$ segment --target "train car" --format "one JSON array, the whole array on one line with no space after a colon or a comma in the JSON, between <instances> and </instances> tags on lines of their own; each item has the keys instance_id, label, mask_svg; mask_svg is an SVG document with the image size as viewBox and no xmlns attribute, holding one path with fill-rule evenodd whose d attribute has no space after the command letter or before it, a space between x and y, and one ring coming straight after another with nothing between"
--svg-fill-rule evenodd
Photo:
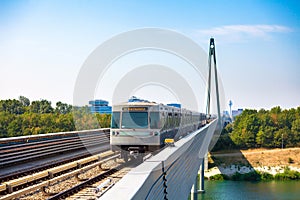
<instances>
[{"instance_id":1,"label":"train car","mask_svg":"<svg viewBox=\"0 0 300 200\"><path fill-rule=\"evenodd\" d=\"M113 108L110 137L111 151L121 151L122 158L127 161L129 155L139 155L149 151L151 152L157 150L163 146L166 138L171 138L176 141L188 133L197 129L205 125L206 121L206 116L203 114L183 109L178 106L170 106L147 101L138 100L134 101L130 100L130 101L122 104L114 105Z\"/></svg>"}]
</instances>

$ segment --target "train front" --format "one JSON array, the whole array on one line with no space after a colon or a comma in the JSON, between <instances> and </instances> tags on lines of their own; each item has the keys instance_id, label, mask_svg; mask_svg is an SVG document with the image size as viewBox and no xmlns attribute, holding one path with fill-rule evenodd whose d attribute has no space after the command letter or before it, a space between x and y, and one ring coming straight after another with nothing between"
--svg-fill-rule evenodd
<instances>
[{"instance_id":1,"label":"train front","mask_svg":"<svg viewBox=\"0 0 300 200\"><path fill-rule=\"evenodd\" d=\"M121 151L121 155L126 161L128 156L129 155L136 155L144 153L148 151L154 151L160 147L160 133L159 135L160 127L160 120L159 105L155 103L136 102L132 102L113 106L113 110L111 126L110 138L110 142L112 151Z\"/></svg>"}]
</instances>

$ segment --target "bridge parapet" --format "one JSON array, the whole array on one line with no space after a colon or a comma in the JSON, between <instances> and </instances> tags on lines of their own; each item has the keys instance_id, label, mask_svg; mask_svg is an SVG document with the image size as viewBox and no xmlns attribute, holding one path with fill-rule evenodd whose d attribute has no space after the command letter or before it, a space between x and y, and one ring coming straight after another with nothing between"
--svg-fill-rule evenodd
<instances>
[{"instance_id":1,"label":"bridge parapet","mask_svg":"<svg viewBox=\"0 0 300 200\"><path fill-rule=\"evenodd\" d=\"M209 124L176 142L174 147L168 147L155 156L147 160L137 167L133 169L126 175L111 189L100 199L187 199L194 183L200 166L204 157L208 150L208 147L214 133L218 121L216 119Z\"/></svg>"}]
</instances>

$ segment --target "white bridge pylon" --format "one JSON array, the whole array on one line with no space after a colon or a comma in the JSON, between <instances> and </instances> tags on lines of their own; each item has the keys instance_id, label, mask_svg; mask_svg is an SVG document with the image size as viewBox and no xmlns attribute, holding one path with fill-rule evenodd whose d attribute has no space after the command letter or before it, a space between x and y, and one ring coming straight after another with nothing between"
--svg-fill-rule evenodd
<instances>
[{"instance_id":1,"label":"white bridge pylon","mask_svg":"<svg viewBox=\"0 0 300 200\"><path fill-rule=\"evenodd\" d=\"M217 129L221 129L222 125L222 120L220 104L219 89L218 76L216 58L215 47L214 38L211 38L210 40L208 60L208 77L207 98L207 103L206 114L210 119L211 115L211 92L212 74L214 71L215 82L215 86L217 110L217 118L215 123L217 123L216 127L213 132ZM191 190L191 200L196 200L198 196L198 193L203 193L205 192L204 187L204 175L205 157L207 156L208 148L207 144L210 144L213 134L212 135L208 134L210 138L208 142L208 143L203 144L205 152L206 152L205 155L201 155L202 162L201 162L199 171L200 173L199 183L198 185L198 180L197 176L196 176L194 184ZM199 189L198 191L198 187L199 185Z\"/></svg>"}]
</instances>

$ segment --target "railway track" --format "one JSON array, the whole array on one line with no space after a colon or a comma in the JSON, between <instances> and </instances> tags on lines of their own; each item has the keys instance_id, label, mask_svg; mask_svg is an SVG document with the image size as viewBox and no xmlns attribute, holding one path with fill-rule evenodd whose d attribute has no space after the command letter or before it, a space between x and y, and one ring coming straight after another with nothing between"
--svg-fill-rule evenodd
<instances>
[{"instance_id":1,"label":"railway track","mask_svg":"<svg viewBox=\"0 0 300 200\"><path fill-rule=\"evenodd\" d=\"M15 179L29 175L42 171L55 167L65 164L82 159L91 156L90 152L86 152L77 155L64 158L54 161L45 163L37 166L32 167L28 169L20 169L11 173L0 175L0 184L4 182L6 182ZM107 148L103 150L108 152L109 148ZM102 152L98 152L96 153L100 153Z\"/></svg>"},{"instance_id":2,"label":"railway track","mask_svg":"<svg viewBox=\"0 0 300 200\"><path fill-rule=\"evenodd\" d=\"M18 143L6 146L0 146L0 168L30 161L41 158L59 154L78 150L92 147L98 145L109 144L109 129L101 131L91 133L93 134L79 135L73 135L66 138L52 138L35 142L33 142L18 144Z\"/></svg>"},{"instance_id":3,"label":"railway track","mask_svg":"<svg viewBox=\"0 0 300 200\"><path fill-rule=\"evenodd\" d=\"M67 138L57 138L57 134L52 134L52 138L48 138L51 136L47 136L47 140L41 139L38 141L26 143L22 140L23 143L19 143L19 139L8 139L7 143L13 143L8 145L3 145L3 140L0 147L0 184L16 178L29 175L53 167L77 160L109 150L109 129L104 129L91 132L87 134L78 135L80 134L67 135ZM0 186L0 192L2 191Z\"/></svg>"},{"instance_id":4,"label":"railway track","mask_svg":"<svg viewBox=\"0 0 300 200\"><path fill-rule=\"evenodd\" d=\"M42 193L44 197L40 199L46 199L49 195L53 195L54 192L47 192L47 188L56 187L54 186L72 178L80 182L85 179L89 176L93 176L93 173L84 178L80 177L82 175L88 174L89 171L96 168L101 171L104 171L100 166L119 157L119 155L112 152L106 152L99 155L93 156L56 167L24 177L18 179L12 180L0 185L5 185L5 195L4 193L0 196L0 200L9 199L13 199L17 198L22 199L39 199L37 198L32 196L32 194L37 193ZM58 188L62 188L60 185Z\"/></svg>"},{"instance_id":5,"label":"railway track","mask_svg":"<svg viewBox=\"0 0 300 200\"><path fill-rule=\"evenodd\" d=\"M43 163L43 165L35 166L29 170L19 170L9 174L0 173L0 200L7 199L65 199L67 196L71 199L83 199L85 195L91 198L98 197L109 188L131 169L128 165L136 164L142 160L137 161L133 159L125 165L123 160L118 160L120 155L110 152L105 152L98 155L85 157L92 152L87 152L87 154L81 154L48 163ZM0 171L11 164L18 165L19 161L27 163L31 165L34 160L42 158L46 159L50 156L62 152L64 157L67 153L93 146L109 146L109 129L97 134L78 136L69 136L66 138L47 138L47 140L40 140L35 142L10 144L6 146L0 142ZM107 171L100 167L107 166ZM117 160L119 161L112 164L112 160ZM62 190L71 191L67 194ZM4 165L2 161L9 163ZM79 193L74 192L81 190Z\"/></svg>"},{"instance_id":6,"label":"railway track","mask_svg":"<svg viewBox=\"0 0 300 200\"><path fill-rule=\"evenodd\" d=\"M120 170L105 177L99 181L98 181L93 184L89 185L89 184L84 187L85 188L76 193L66 198L66 200L70 200L87 199L97 199L99 198L107 191L112 187L114 186L116 182L117 182L133 168L130 167L125 167Z\"/></svg>"},{"instance_id":7,"label":"railway track","mask_svg":"<svg viewBox=\"0 0 300 200\"><path fill-rule=\"evenodd\" d=\"M126 163L120 164L100 174L81 183L69 189L55 195L49 198L48 200L52 200L67 199L71 200L78 199L96 199L100 197L107 190L111 187L127 173L130 169L138 164L136 160L132 160Z\"/></svg>"}]
</instances>

